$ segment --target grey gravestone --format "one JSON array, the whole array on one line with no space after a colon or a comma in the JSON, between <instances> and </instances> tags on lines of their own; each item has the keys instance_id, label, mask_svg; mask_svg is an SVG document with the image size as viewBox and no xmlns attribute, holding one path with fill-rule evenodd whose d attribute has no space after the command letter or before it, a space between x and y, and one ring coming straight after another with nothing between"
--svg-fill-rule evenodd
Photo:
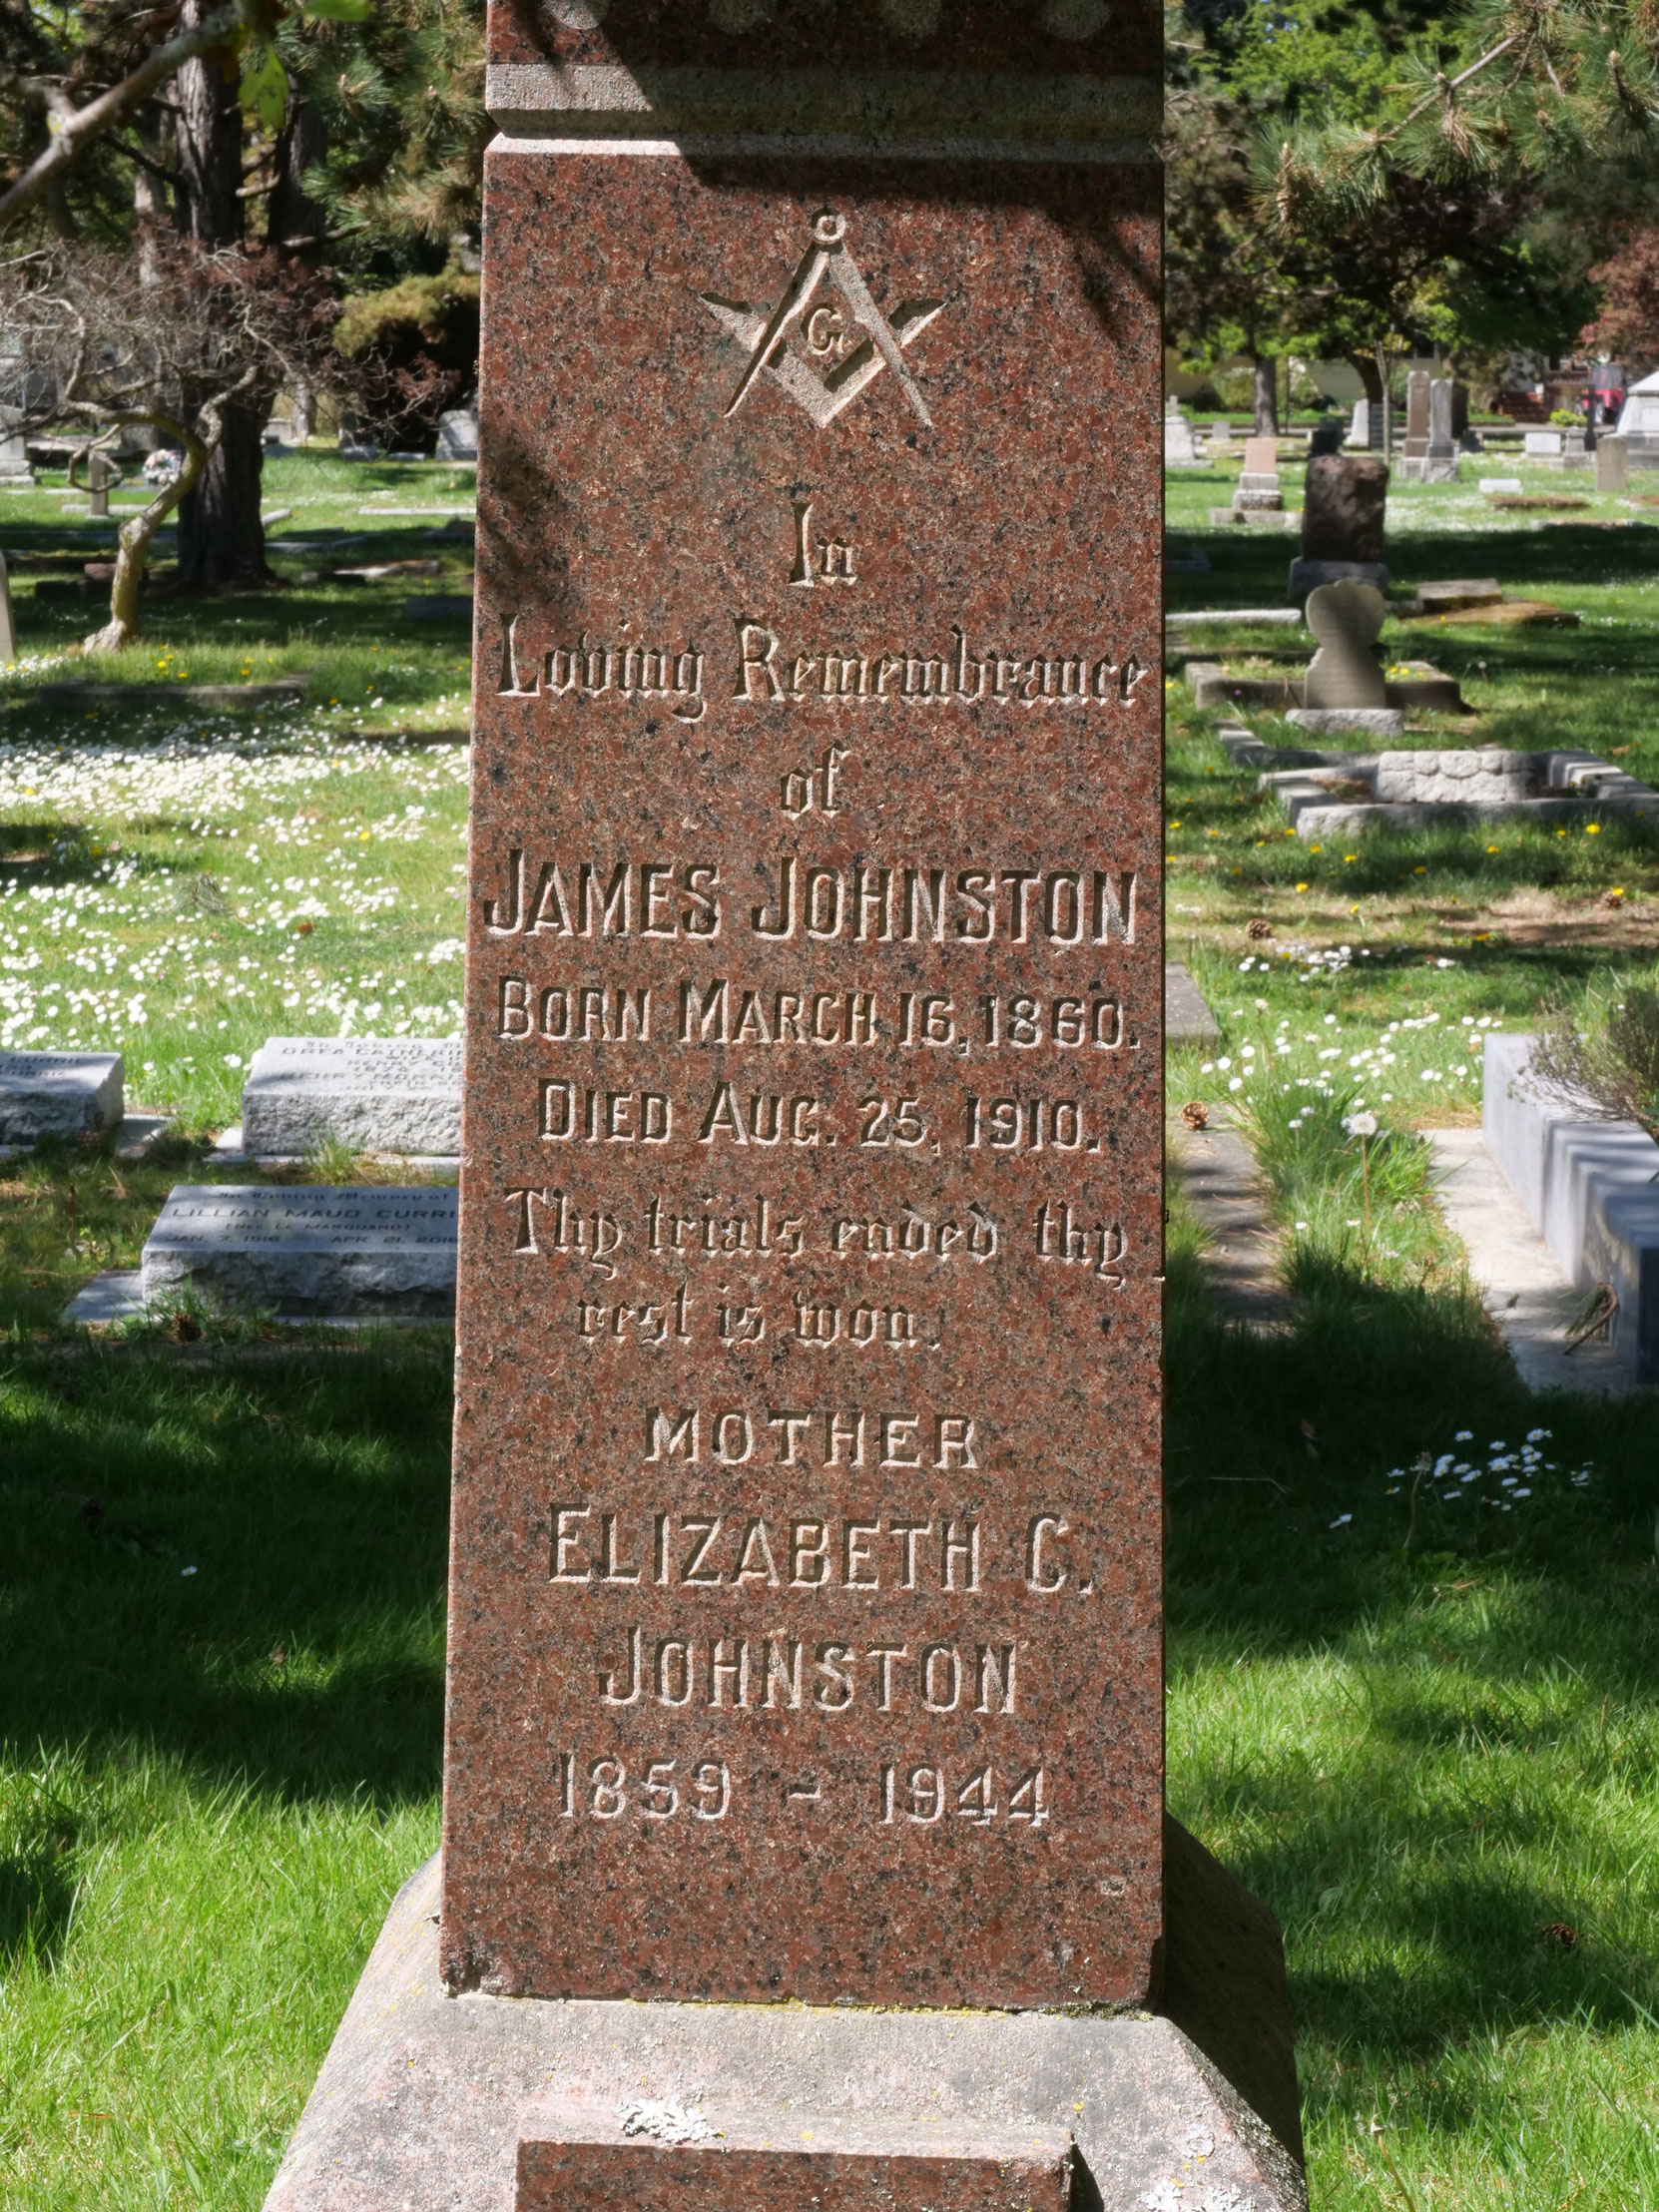
<instances>
[{"instance_id":1,"label":"grey gravestone","mask_svg":"<svg viewBox=\"0 0 1659 2212\"><path fill-rule=\"evenodd\" d=\"M1429 388L1431 379L1427 371L1413 370L1408 373L1406 381L1406 430L1403 456L1407 460L1419 460L1426 455L1429 435Z\"/></svg>"},{"instance_id":2,"label":"grey gravestone","mask_svg":"<svg viewBox=\"0 0 1659 2212\"><path fill-rule=\"evenodd\" d=\"M1557 429L1532 429L1523 434L1523 450L1527 457L1537 459L1550 459L1559 457L1562 449L1561 432Z\"/></svg>"},{"instance_id":3,"label":"grey gravestone","mask_svg":"<svg viewBox=\"0 0 1659 2212\"><path fill-rule=\"evenodd\" d=\"M1628 450L1626 440L1609 432L1598 436L1594 452L1596 490L1618 492L1625 490L1628 482Z\"/></svg>"},{"instance_id":4,"label":"grey gravestone","mask_svg":"<svg viewBox=\"0 0 1659 2212\"><path fill-rule=\"evenodd\" d=\"M45 1052L0 1052L0 1144L32 1144L49 1137L72 1139L112 1129L122 1121L124 1109L124 1062L120 1053Z\"/></svg>"},{"instance_id":5,"label":"grey gravestone","mask_svg":"<svg viewBox=\"0 0 1659 2212\"><path fill-rule=\"evenodd\" d=\"M89 517L103 519L109 516L108 470L104 454L96 450L89 456L88 467L89 499Z\"/></svg>"},{"instance_id":6,"label":"grey gravestone","mask_svg":"<svg viewBox=\"0 0 1659 2212\"><path fill-rule=\"evenodd\" d=\"M1289 596L1298 602L1319 586L1349 579L1382 588L1388 579L1382 559L1383 531L1388 475L1387 464L1370 455L1319 455L1308 461L1302 523L1302 552L1291 568Z\"/></svg>"},{"instance_id":7,"label":"grey gravestone","mask_svg":"<svg viewBox=\"0 0 1659 2212\"><path fill-rule=\"evenodd\" d=\"M181 1186L174 1188L143 1251L143 1292L147 1305L189 1289L215 1305L322 1317L372 1316L441 1318L454 1312L458 1192L453 1188Z\"/></svg>"},{"instance_id":8,"label":"grey gravestone","mask_svg":"<svg viewBox=\"0 0 1659 2212\"><path fill-rule=\"evenodd\" d=\"M473 594L459 594L410 596L402 604L404 620L412 622L429 621L471 620L474 607Z\"/></svg>"},{"instance_id":9,"label":"grey gravestone","mask_svg":"<svg viewBox=\"0 0 1659 2212\"><path fill-rule=\"evenodd\" d=\"M457 409L440 415L438 422L436 457L440 459L476 460L478 456L478 422L476 412L470 409Z\"/></svg>"},{"instance_id":10,"label":"grey gravestone","mask_svg":"<svg viewBox=\"0 0 1659 2212\"><path fill-rule=\"evenodd\" d=\"M1193 425L1178 404L1172 403L1164 416L1164 465L1188 466L1195 465L1198 460L1194 438Z\"/></svg>"},{"instance_id":11,"label":"grey gravestone","mask_svg":"<svg viewBox=\"0 0 1659 2212\"><path fill-rule=\"evenodd\" d=\"M1424 482L1456 482L1458 474L1458 450L1455 430L1455 386L1450 378L1434 378L1429 383L1429 420L1427 446L1421 473Z\"/></svg>"},{"instance_id":12,"label":"grey gravestone","mask_svg":"<svg viewBox=\"0 0 1659 2212\"><path fill-rule=\"evenodd\" d=\"M459 1038L269 1038L256 1054L242 1093L243 1149L259 1157L304 1156L322 1142L335 1141L358 1151L442 1157L457 1156L460 1149L461 1049Z\"/></svg>"},{"instance_id":13,"label":"grey gravestone","mask_svg":"<svg viewBox=\"0 0 1659 2212\"><path fill-rule=\"evenodd\" d=\"M1305 678L1303 704L1309 710L1381 709L1386 706L1384 678L1374 649L1387 611L1382 593L1370 584L1344 581L1316 588L1307 601L1306 620L1319 645Z\"/></svg>"},{"instance_id":14,"label":"grey gravestone","mask_svg":"<svg viewBox=\"0 0 1659 2212\"><path fill-rule=\"evenodd\" d=\"M4 554L0 552L0 662L9 663L16 659L16 630L7 569Z\"/></svg>"}]
</instances>

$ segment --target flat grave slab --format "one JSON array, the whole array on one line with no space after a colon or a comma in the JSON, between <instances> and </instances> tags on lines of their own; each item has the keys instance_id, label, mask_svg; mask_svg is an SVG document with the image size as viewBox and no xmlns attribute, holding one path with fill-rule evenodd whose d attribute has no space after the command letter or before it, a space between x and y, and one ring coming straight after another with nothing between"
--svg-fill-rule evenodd
<instances>
[{"instance_id":1,"label":"flat grave slab","mask_svg":"<svg viewBox=\"0 0 1659 2212\"><path fill-rule=\"evenodd\" d=\"M411 596L406 598L403 607L404 619L413 622L426 621L471 619L474 605L473 596L469 593Z\"/></svg>"},{"instance_id":2,"label":"flat grave slab","mask_svg":"<svg viewBox=\"0 0 1659 2212\"><path fill-rule=\"evenodd\" d=\"M297 677L265 683L235 684L144 684L57 682L40 686L34 695L38 703L71 706L134 706L184 704L211 707L258 707L296 703L304 696L305 678Z\"/></svg>"},{"instance_id":3,"label":"flat grave slab","mask_svg":"<svg viewBox=\"0 0 1659 2212\"><path fill-rule=\"evenodd\" d=\"M0 1146L32 1146L47 1137L72 1140L118 1127L124 1112L124 1064L122 1054L63 1051L0 1052Z\"/></svg>"},{"instance_id":4,"label":"flat grave slab","mask_svg":"<svg viewBox=\"0 0 1659 2212\"><path fill-rule=\"evenodd\" d=\"M118 1322L142 1318L147 1310L143 1287L142 1269L104 1270L80 1290L64 1309L62 1320L67 1325L102 1327Z\"/></svg>"},{"instance_id":5,"label":"flat grave slab","mask_svg":"<svg viewBox=\"0 0 1659 2212\"><path fill-rule=\"evenodd\" d=\"M1221 1033L1214 1015L1188 968L1181 961L1165 961L1165 1035L1167 1045L1210 1042Z\"/></svg>"},{"instance_id":6,"label":"flat grave slab","mask_svg":"<svg viewBox=\"0 0 1659 2212\"><path fill-rule=\"evenodd\" d=\"M189 1289L213 1304L241 1310L275 1309L279 1315L330 1317L360 1315L443 1318L454 1310L457 1192L447 1187L316 1186L299 1188L180 1185L172 1191L143 1252L142 1289L147 1305Z\"/></svg>"},{"instance_id":7,"label":"flat grave slab","mask_svg":"<svg viewBox=\"0 0 1659 2212\"><path fill-rule=\"evenodd\" d=\"M1586 752L1514 753L1493 749L1347 754L1331 752L1262 774L1261 788L1275 791L1304 841L1359 833L1369 827L1401 830L1438 825L1471 826L1512 821L1556 825L1624 818L1659 818L1659 794L1610 763Z\"/></svg>"},{"instance_id":8,"label":"flat grave slab","mask_svg":"<svg viewBox=\"0 0 1659 2212\"><path fill-rule=\"evenodd\" d=\"M242 1092L241 1150L256 1158L299 1158L331 1140L360 1153L452 1158L459 1156L462 1065L460 1039L272 1037L256 1053Z\"/></svg>"},{"instance_id":9,"label":"flat grave slab","mask_svg":"<svg viewBox=\"0 0 1659 2212\"><path fill-rule=\"evenodd\" d=\"M1296 604L1264 608L1208 609L1165 613L1166 629L1210 625L1251 624L1269 624L1301 627L1304 619L1301 607Z\"/></svg>"}]
</instances>

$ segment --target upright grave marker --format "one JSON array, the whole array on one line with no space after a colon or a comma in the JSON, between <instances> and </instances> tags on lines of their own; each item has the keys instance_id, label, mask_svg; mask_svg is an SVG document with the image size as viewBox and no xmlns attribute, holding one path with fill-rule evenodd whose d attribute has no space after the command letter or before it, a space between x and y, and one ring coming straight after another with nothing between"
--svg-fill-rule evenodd
<instances>
[{"instance_id":1,"label":"upright grave marker","mask_svg":"<svg viewBox=\"0 0 1659 2212\"><path fill-rule=\"evenodd\" d=\"M1037 104L1093 138L1085 159L960 166L617 158L576 145L496 154L481 431L480 692L477 698L443 1956L454 1985L566 1994L1016 2004L1144 1996L1162 1924L1158 1341L1161 1232L1158 433L1148 186L1090 77L1060 76ZM580 84L585 42L498 7L495 64L521 102ZM854 44L868 66L896 60L875 10ZM621 253L621 233L651 241L649 280ZM575 241L553 219L565 203L588 211Z\"/></svg>"},{"instance_id":2,"label":"upright grave marker","mask_svg":"<svg viewBox=\"0 0 1659 2212\"><path fill-rule=\"evenodd\" d=\"M1149 10L851 5L660 9L640 0L498 0L491 12L480 435L478 598L442 1887L399 1903L272 2205L405 2202L422 2142L489 2139L444 2174L517 2169L517 2205L596 2203L611 2184L567 2145L599 2139L622 2198L662 2163L570 2111L651 2080L915 2125L938 2086L932 2007L989 2007L990 2040L949 2092L985 2119L1075 2128L1084 2159L1142 2193L1179 2170L1294 2203L1297 2178L1224 2114L1168 2022L1061 2018L1060 2008L1157 2003L1173 1938L1162 1776L1160 673L1157 30ZM396 2065L398 2114L357 2094L374 2072L384 1972L399 1976L397 2036L450 2054ZM756 2004L806 2001L785 2083ZM767 2203L803 2200L814 2179L792 2127L785 2170L756 2185ZM411 1999L409 1940L466 2006ZM483 2119L518 2080L553 2091L554 2104ZM1217 2114L1203 2150L1170 2147L1201 2109ZM461 2093L484 2018L490 2081ZM620 2057L644 2015L657 2056Z\"/></svg>"}]
</instances>

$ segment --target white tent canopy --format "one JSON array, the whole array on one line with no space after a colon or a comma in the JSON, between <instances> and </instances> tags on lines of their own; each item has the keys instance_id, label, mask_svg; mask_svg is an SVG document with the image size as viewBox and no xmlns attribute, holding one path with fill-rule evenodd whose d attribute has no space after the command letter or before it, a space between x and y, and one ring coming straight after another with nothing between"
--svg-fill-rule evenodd
<instances>
[{"instance_id":1,"label":"white tent canopy","mask_svg":"<svg viewBox=\"0 0 1659 2212\"><path fill-rule=\"evenodd\" d=\"M1659 370L1628 388L1617 426L1619 436L1648 437L1659 441Z\"/></svg>"}]
</instances>

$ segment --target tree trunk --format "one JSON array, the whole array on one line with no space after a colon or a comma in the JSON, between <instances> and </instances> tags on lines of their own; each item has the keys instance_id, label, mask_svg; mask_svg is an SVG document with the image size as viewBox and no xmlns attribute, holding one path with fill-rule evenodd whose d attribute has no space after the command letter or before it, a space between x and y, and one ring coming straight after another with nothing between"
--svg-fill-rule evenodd
<instances>
[{"instance_id":1,"label":"tree trunk","mask_svg":"<svg viewBox=\"0 0 1659 2212\"><path fill-rule=\"evenodd\" d=\"M274 580L266 565L264 531L260 516L264 416L268 410L232 404L225 409L224 434L212 452L198 484L180 503L179 588L192 593L258 589Z\"/></svg>"},{"instance_id":2,"label":"tree trunk","mask_svg":"<svg viewBox=\"0 0 1659 2212\"><path fill-rule=\"evenodd\" d=\"M152 430L161 429L182 445L185 457L180 475L172 484L162 487L144 509L121 526L111 594L110 620L104 628L83 640L84 653L115 652L138 640L141 634L139 599L155 534L177 503L195 485L208 458L202 443L175 419L146 417L145 422Z\"/></svg>"},{"instance_id":3,"label":"tree trunk","mask_svg":"<svg viewBox=\"0 0 1659 2212\"><path fill-rule=\"evenodd\" d=\"M224 432L197 484L180 503L179 586L196 593L259 588L275 581L267 567L260 513L265 409L234 405L226 410ZM210 252L242 244L246 203L240 197L244 133L234 56L228 80L218 54L211 53L185 64L177 79L181 230ZM210 12L214 0L186 0L181 23L188 27Z\"/></svg>"},{"instance_id":4,"label":"tree trunk","mask_svg":"<svg viewBox=\"0 0 1659 2212\"><path fill-rule=\"evenodd\" d=\"M228 82L218 52L188 60L177 76L181 231L207 249L218 250L242 243L245 203L239 198L243 155L243 123L235 68ZM212 0L185 0L180 27L193 28L211 11Z\"/></svg>"},{"instance_id":5,"label":"tree trunk","mask_svg":"<svg viewBox=\"0 0 1659 2212\"><path fill-rule=\"evenodd\" d=\"M1277 435L1279 428L1277 382L1277 363L1274 357L1256 354L1252 358L1254 373L1254 401L1255 435L1260 436Z\"/></svg>"},{"instance_id":6,"label":"tree trunk","mask_svg":"<svg viewBox=\"0 0 1659 2212\"><path fill-rule=\"evenodd\" d=\"M304 189L305 172L320 164L326 153L326 128L313 109L301 98L290 98L276 151L276 181L269 200L268 244L314 264L325 242L325 217L323 209Z\"/></svg>"}]
</instances>

